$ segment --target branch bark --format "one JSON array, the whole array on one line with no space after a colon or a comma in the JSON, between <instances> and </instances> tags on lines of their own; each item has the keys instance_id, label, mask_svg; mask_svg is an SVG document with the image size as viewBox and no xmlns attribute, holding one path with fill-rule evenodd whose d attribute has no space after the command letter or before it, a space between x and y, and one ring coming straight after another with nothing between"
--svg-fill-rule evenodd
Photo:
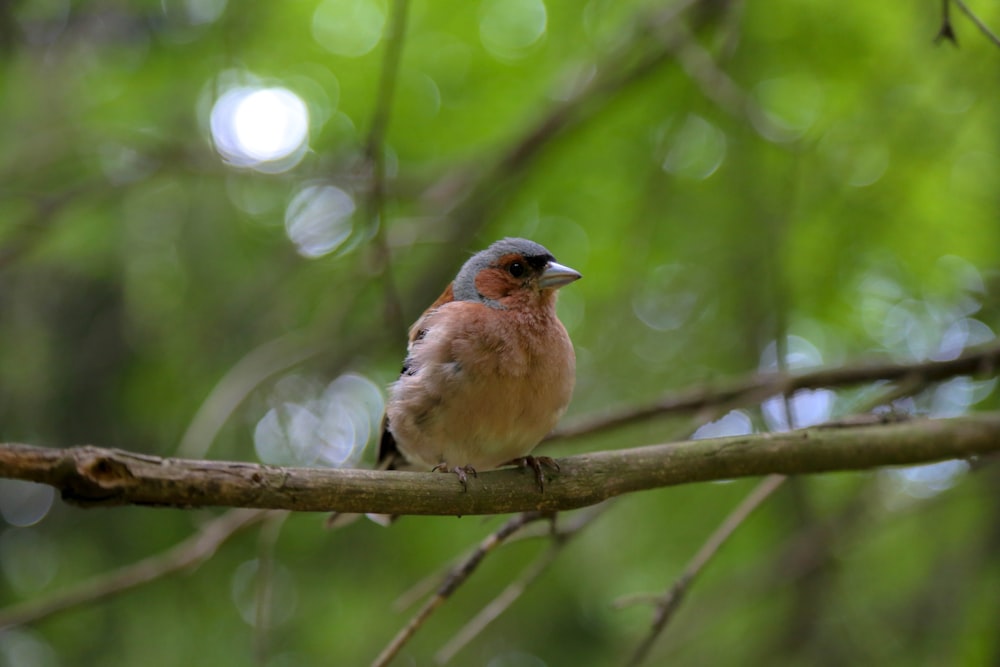
<instances>
[{"instance_id":1,"label":"branch bark","mask_svg":"<svg viewBox=\"0 0 1000 667\"><path fill-rule=\"evenodd\" d=\"M0 476L48 484L60 490L65 500L84 506L144 505L182 507L220 506L307 511L392 514L463 515L532 511L553 512L588 506L625 493L695 482L777 474L793 475L915 464L1000 452L1000 413L992 412L941 420L917 419L882 423L832 425L789 432L681 442L570 456L559 461L561 470L550 478L543 493L538 493L533 476L520 469L489 471L470 481L466 492L452 475L411 472L278 467L248 463L164 458L91 446L57 449L17 444L0 444Z\"/></svg>"}]
</instances>

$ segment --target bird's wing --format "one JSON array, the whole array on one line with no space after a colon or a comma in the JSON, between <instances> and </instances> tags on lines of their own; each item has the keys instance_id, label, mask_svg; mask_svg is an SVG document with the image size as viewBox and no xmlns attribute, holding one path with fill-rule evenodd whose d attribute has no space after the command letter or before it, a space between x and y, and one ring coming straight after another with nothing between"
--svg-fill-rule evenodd
<instances>
[{"instance_id":1,"label":"bird's wing","mask_svg":"<svg viewBox=\"0 0 1000 667\"><path fill-rule=\"evenodd\" d=\"M401 370L401 376L415 373L417 363L414 356L415 351L419 346L433 320L438 308L444 304L454 301L453 285L449 284L443 292L410 328L407 354ZM379 469L392 469L396 467L396 463L403 459L391 430L387 415L382 421L382 432L379 444L377 460Z\"/></svg>"},{"instance_id":2,"label":"bird's wing","mask_svg":"<svg viewBox=\"0 0 1000 667\"><path fill-rule=\"evenodd\" d=\"M411 375L415 373L421 344L429 329L440 316L440 306L454 302L453 285L449 284L442 294L431 305L411 327L409 331L409 340L407 350L407 356L404 360L401 375Z\"/></svg>"},{"instance_id":3,"label":"bird's wing","mask_svg":"<svg viewBox=\"0 0 1000 667\"><path fill-rule=\"evenodd\" d=\"M443 304L453 302L454 300L453 284L449 284L443 292L424 312L411 327L409 331L409 343L411 347L415 341L422 337L427 325L427 320L432 317L436 310Z\"/></svg>"}]
</instances>

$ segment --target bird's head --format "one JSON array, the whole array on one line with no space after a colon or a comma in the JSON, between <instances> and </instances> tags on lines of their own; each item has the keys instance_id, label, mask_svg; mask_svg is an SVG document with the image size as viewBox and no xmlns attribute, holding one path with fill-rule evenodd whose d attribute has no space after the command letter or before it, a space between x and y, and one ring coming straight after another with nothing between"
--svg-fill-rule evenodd
<instances>
[{"instance_id":1,"label":"bird's head","mask_svg":"<svg viewBox=\"0 0 1000 667\"><path fill-rule=\"evenodd\" d=\"M468 260L457 275L453 285L455 299L461 301L477 301L494 308L510 308L529 307L554 303L556 290L580 278L581 274L575 270L557 263L551 253L543 246L527 239L507 238L494 243Z\"/></svg>"}]
</instances>

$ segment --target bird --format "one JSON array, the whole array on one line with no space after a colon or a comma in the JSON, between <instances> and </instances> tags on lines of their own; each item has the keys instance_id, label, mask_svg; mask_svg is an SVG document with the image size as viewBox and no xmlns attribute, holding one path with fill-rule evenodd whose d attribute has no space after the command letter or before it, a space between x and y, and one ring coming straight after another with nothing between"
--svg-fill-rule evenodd
<instances>
[{"instance_id":1,"label":"bird","mask_svg":"<svg viewBox=\"0 0 1000 667\"><path fill-rule=\"evenodd\" d=\"M568 333L556 313L557 290L583 277L578 271L558 263L544 246L524 238L504 238L470 257L442 293L409 329L407 352L399 378L390 385L378 455L380 469L423 469L455 473L466 491L469 475L507 465L532 467L539 489L544 490L543 465L558 470L558 464L549 457L532 457L530 453L552 429L569 406L575 382L575 352Z\"/></svg>"}]
</instances>

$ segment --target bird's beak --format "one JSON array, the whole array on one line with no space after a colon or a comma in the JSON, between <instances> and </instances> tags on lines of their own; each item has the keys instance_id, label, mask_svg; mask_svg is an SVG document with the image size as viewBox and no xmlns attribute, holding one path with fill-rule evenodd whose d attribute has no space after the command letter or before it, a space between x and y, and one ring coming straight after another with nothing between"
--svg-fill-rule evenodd
<instances>
[{"instance_id":1,"label":"bird's beak","mask_svg":"<svg viewBox=\"0 0 1000 667\"><path fill-rule=\"evenodd\" d=\"M581 278L581 274L575 270L550 260L541 275L539 280L539 284L542 289L557 289Z\"/></svg>"}]
</instances>

